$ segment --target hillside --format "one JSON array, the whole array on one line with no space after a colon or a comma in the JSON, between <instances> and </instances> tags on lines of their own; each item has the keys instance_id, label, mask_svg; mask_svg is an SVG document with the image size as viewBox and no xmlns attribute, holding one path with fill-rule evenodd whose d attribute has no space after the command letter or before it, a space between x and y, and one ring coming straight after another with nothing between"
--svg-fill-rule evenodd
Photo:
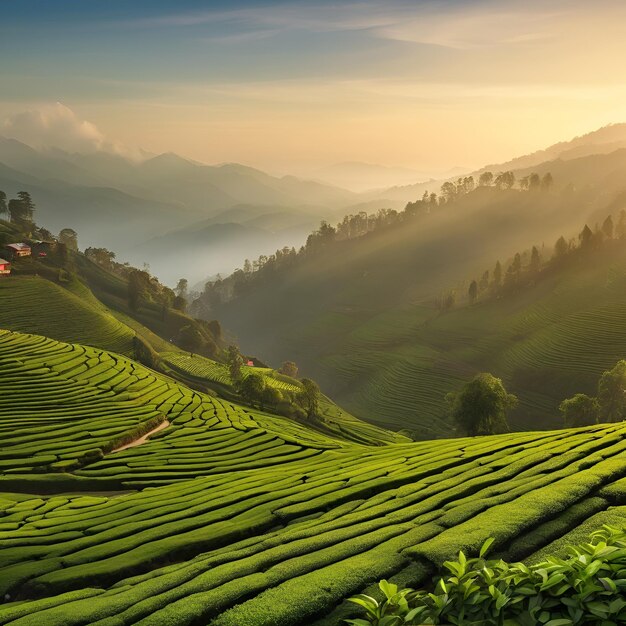
<instances>
[{"instance_id":1,"label":"hillside","mask_svg":"<svg viewBox=\"0 0 626 626\"><path fill-rule=\"evenodd\" d=\"M524 401L513 421L518 428L556 427L556 406L569 392L590 388L601 368L608 368L623 355L619 280L626 262L623 243L596 259L591 267L563 268L563 273L507 301L439 315L438 301L453 290L463 300L470 280L493 268L499 258L505 271L515 252L538 244L545 261L549 259L558 235L574 236L589 217L603 220L610 209L595 209L577 193L533 193L480 188L426 215L417 215L359 237L333 242L321 253L308 252L280 270L267 270L257 279L241 285L211 312L259 356L272 363L295 359L303 371L317 379L352 413L396 429L408 428L422 437L450 433L441 402L445 393L477 371L487 370L506 380ZM597 320L585 344L573 343L569 351L540 342L563 312ZM573 356L587 365L574 377L559 376L557 369L572 370L568 360ZM558 298L549 298L554 280L569 298L563 308ZM578 337L585 333L574 318L566 332ZM538 384L526 370L539 369ZM592 286L597 292L596 299L587 299Z\"/></svg>"},{"instance_id":2,"label":"hillside","mask_svg":"<svg viewBox=\"0 0 626 626\"><path fill-rule=\"evenodd\" d=\"M21 142L0 136L0 189L10 196L20 191L28 191L40 206L39 222L55 232L70 225L79 232L81 246L103 246L114 249L133 264L159 263L162 248L151 246L143 248L139 245L181 227L189 227L243 204L253 207L274 207L271 232L290 229L294 224L294 217L305 211L314 223L358 200L358 195L331 185L299 179L291 176L277 177L253 168L236 164L204 165L170 153L153 156L137 161L110 153L76 154L57 149L36 150ZM254 247L249 256L257 256L265 252L267 237L259 242L249 240L244 231L241 241L230 241L241 257L247 247ZM214 240L209 237L195 251L209 254ZM177 264L175 256L168 261L176 264L175 273L182 275L186 260ZM304 231L290 235L289 244L298 244ZM233 226L241 223L233 212L228 220ZM230 272L236 266L234 262L224 269ZM208 265L200 274L212 273ZM216 259L204 259L209 264ZM123 219L124 229L118 228ZM263 228L262 222L255 225Z\"/></svg>"},{"instance_id":3,"label":"hillside","mask_svg":"<svg viewBox=\"0 0 626 626\"><path fill-rule=\"evenodd\" d=\"M626 124L613 124L568 141L560 142L543 150L518 157L506 162L487 165L471 173L477 179L482 172L490 171L496 174L503 171L513 171L516 176L520 178L534 171L544 173L549 170L555 177L557 186L562 189L570 187L578 193L587 193L592 190L613 193L624 190L623 175L626 147ZM394 207L421 197L424 191L437 191L446 180L456 180L458 175L436 180L430 180L411 185L397 186L361 195L366 199L385 199ZM596 196L592 193L591 202Z\"/></svg>"},{"instance_id":4,"label":"hillside","mask_svg":"<svg viewBox=\"0 0 626 626\"><path fill-rule=\"evenodd\" d=\"M1 459L0 590L6 602L0 606L0 624L62 626L90 624L173 624L329 626L354 611L341 602L383 576L410 586L426 580L438 564L461 548L474 552L489 535L495 538L494 550L508 559L525 558L570 534L576 538L607 522L624 523L626 514L624 425L614 424L573 430L370 447L324 437L300 425L193 392L130 361L113 354L33 336L4 332L0 334L0 423L5 443ZM116 451L124 443L163 424L168 424L141 445Z\"/></svg>"},{"instance_id":5,"label":"hillside","mask_svg":"<svg viewBox=\"0 0 626 626\"><path fill-rule=\"evenodd\" d=\"M133 358L190 386L230 400L242 401L240 390L232 380L227 366L223 363L225 342L221 336L218 323L203 322L152 298L154 294L143 298L134 310L128 303L128 280L98 265L81 253L73 253L65 269L57 267L56 254L40 260L28 258L13 262L14 275L0 280L0 329L44 335L57 340L83 344L111 351ZM357 442L404 441L405 437L385 432L373 425L362 422L322 395L316 429L321 432ZM279 391L277 403L271 406L282 415L296 416L295 398L302 390L301 382L266 367L244 367L244 378L252 373L260 375L267 386ZM185 331L194 328L194 345L187 345ZM0 227L12 228L10 224L0 221ZM196 353L183 352L181 346Z\"/></svg>"}]
</instances>

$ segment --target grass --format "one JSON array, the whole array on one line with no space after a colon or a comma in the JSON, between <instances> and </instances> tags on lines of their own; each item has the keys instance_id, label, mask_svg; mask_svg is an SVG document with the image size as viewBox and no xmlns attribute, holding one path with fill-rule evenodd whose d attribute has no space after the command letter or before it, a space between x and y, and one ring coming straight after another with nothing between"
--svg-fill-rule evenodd
<instances>
[{"instance_id":1,"label":"grass","mask_svg":"<svg viewBox=\"0 0 626 626\"><path fill-rule=\"evenodd\" d=\"M523 198L511 198L494 217L503 237L484 237L485 232L493 232L494 222L481 232L472 211L464 212L471 197L455 205L453 223L445 221L443 212L407 226L400 232L384 232L337 245L335 250L303 261L301 265L259 282L216 310L222 324L267 363L291 358L347 411L387 428L410 431L423 440L454 434L442 398L482 370L503 379L507 388L521 399L511 418L516 429L546 429L559 427L559 402L579 392L594 393L598 377L626 353L626 306L623 295L626 284L626 245L624 240L612 241L587 256L573 255L559 268L545 272L535 284L503 297L465 306L468 281L494 266L498 257L505 267L518 245L532 245L536 232L544 232L546 245L541 255L549 259L553 238L548 236L549 211L529 201L520 215L511 207ZM516 233L509 220L518 221L520 239L529 219L538 219L543 226L514 247L503 245L504 238ZM440 314L435 304L436 297L455 288L461 307ZM439 240L429 229L437 229Z\"/></svg>"},{"instance_id":2,"label":"grass","mask_svg":"<svg viewBox=\"0 0 626 626\"><path fill-rule=\"evenodd\" d=\"M0 491L0 596L8 598L0 607L0 625L153 624L235 626L330 624L351 613L344 600L385 576L414 586L460 547L472 552L489 536L497 537L495 548L512 559L528 558L589 526L588 520L614 519L626 501L626 425L621 423L578 429L411 443L390 443L384 438L367 446L201 393L112 352L4 330L0 334ZM171 424L139 446L111 453L116 443L150 427L157 420L167 419Z\"/></svg>"},{"instance_id":3,"label":"grass","mask_svg":"<svg viewBox=\"0 0 626 626\"><path fill-rule=\"evenodd\" d=\"M0 328L21 332L46 335L52 338L99 347L126 355L132 355L134 331L117 319L93 297L90 291L75 280L69 288L63 287L41 277L4 277L0 282Z\"/></svg>"}]
</instances>

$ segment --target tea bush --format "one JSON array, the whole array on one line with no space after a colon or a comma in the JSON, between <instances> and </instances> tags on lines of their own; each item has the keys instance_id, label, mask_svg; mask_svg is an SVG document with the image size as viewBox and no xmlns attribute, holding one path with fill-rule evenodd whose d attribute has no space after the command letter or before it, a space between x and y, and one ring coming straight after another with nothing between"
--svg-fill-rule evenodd
<instances>
[{"instance_id":1,"label":"tea bush","mask_svg":"<svg viewBox=\"0 0 626 626\"><path fill-rule=\"evenodd\" d=\"M529 566L519 563L509 564L502 560L486 560L485 556L493 540L485 542L478 557L468 559L461 550L457 560L443 563L448 573L438 579L433 591L402 589L384 580L378 585L384 596L382 603L367 595L356 595L349 600L365 609L365 618L344 620L353 626L390 626L440 624L464 626L577 626L616 626L626 623L626 530L605 526L591 535L590 542L568 548L567 558L550 557L545 561Z\"/></svg>"}]
</instances>

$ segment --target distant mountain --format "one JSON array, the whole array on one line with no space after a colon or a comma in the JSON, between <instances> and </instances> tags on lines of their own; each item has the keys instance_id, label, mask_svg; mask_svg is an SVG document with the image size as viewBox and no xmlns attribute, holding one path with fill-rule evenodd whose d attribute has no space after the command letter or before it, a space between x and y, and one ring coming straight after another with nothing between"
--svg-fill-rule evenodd
<instances>
[{"instance_id":1,"label":"distant mountain","mask_svg":"<svg viewBox=\"0 0 626 626\"><path fill-rule=\"evenodd\" d=\"M78 231L80 247L95 246L106 246L118 251L133 247L137 241L152 237L174 226L185 218L184 208L173 204L148 200L128 194L114 188L76 185L53 179L43 180L0 164L0 188L10 197L23 190L31 194L37 206L36 218L38 223L55 232L68 226Z\"/></svg>"},{"instance_id":2,"label":"distant mountain","mask_svg":"<svg viewBox=\"0 0 626 626\"><path fill-rule=\"evenodd\" d=\"M38 221L53 231L66 227L77 229L81 246L105 246L116 250L120 256L138 262L146 261L156 267L162 265L163 253L155 244L141 245L166 233L209 220L200 227L205 237L196 241L193 268L198 269L198 258L208 265L199 270L199 277L233 270L248 249L251 257L270 252L273 245L300 245L304 236L322 219L337 219L344 215L344 207L358 201L358 195L334 186L300 179L292 176L276 177L254 168L237 164L205 165L169 152L137 161L105 152L78 154L56 149L36 150L16 140L0 137L0 188L10 196L21 190L30 191L38 207ZM250 221L245 228L222 230L224 242L219 242L214 232L205 231L212 224L243 224ZM174 255L163 269L174 277L183 274L182 255ZM206 244L213 247L207 254L201 247ZM222 250L218 257L213 253L216 249Z\"/></svg>"},{"instance_id":3,"label":"distant mountain","mask_svg":"<svg viewBox=\"0 0 626 626\"><path fill-rule=\"evenodd\" d=\"M384 190L377 190L362 194L363 201L379 201L384 199L398 206L420 198L425 191L438 193L443 183L456 178L460 175L470 174L477 178L481 172L488 171L495 173L511 170L521 177L533 171L548 171L552 168L557 169L566 175L558 180L562 183L579 183L574 173L581 168L589 176L595 176L591 161L581 167L570 167L558 165L557 162L566 162L588 157L592 160L603 155L609 155L619 150L626 149L626 122L607 126L568 141L560 142L540 151L518 157L506 162L487 165L477 170L460 174L456 172L436 180L434 179L410 185L396 185ZM607 163L611 163L610 158Z\"/></svg>"},{"instance_id":4,"label":"distant mountain","mask_svg":"<svg viewBox=\"0 0 626 626\"><path fill-rule=\"evenodd\" d=\"M526 155L518 157L507 162L484 166L480 171L496 171L517 170L531 168L548 161L563 160L569 160L592 155L607 154L626 147L626 123L618 123L609 125L575 138L571 140L557 143L545 149Z\"/></svg>"}]
</instances>

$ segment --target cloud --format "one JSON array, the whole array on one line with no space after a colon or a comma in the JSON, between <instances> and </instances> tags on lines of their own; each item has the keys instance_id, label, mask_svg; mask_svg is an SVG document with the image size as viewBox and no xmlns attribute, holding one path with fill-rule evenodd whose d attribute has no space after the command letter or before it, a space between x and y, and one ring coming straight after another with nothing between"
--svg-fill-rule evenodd
<instances>
[{"instance_id":1,"label":"cloud","mask_svg":"<svg viewBox=\"0 0 626 626\"><path fill-rule=\"evenodd\" d=\"M2 134L22 142L36 149L44 149L57 148L68 152L89 153L104 151L131 157L131 151L121 144L109 141L101 131L93 123L79 118L73 110L58 102L53 104L45 105L37 109L28 110L14 114L6 119L2 127Z\"/></svg>"}]
</instances>

